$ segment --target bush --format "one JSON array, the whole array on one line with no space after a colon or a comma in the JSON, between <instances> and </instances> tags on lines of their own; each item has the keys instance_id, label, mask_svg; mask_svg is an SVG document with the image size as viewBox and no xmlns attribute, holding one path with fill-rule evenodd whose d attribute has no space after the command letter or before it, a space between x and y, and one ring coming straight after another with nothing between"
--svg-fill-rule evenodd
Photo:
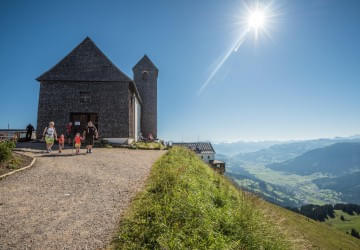
<instances>
[{"instance_id":1,"label":"bush","mask_svg":"<svg viewBox=\"0 0 360 250\"><path fill-rule=\"evenodd\" d=\"M1 162L7 161L12 158L12 151L15 146L15 143L12 141L0 141L0 162Z\"/></svg>"},{"instance_id":2,"label":"bush","mask_svg":"<svg viewBox=\"0 0 360 250\"><path fill-rule=\"evenodd\" d=\"M351 234L351 235L359 239L360 239L360 235L358 231L357 233L357 230L353 228L352 227Z\"/></svg>"},{"instance_id":3,"label":"bush","mask_svg":"<svg viewBox=\"0 0 360 250\"><path fill-rule=\"evenodd\" d=\"M131 148L136 149L153 150L162 150L167 148L160 142L136 142L131 145Z\"/></svg>"}]
</instances>

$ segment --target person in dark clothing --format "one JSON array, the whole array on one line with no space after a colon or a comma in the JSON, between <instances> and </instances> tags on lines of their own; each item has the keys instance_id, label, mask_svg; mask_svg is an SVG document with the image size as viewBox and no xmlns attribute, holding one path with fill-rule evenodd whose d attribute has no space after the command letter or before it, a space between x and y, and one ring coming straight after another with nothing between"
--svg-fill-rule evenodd
<instances>
[{"instance_id":1,"label":"person in dark clothing","mask_svg":"<svg viewBox=\"0 0 360 250\"><path fill-rule=\"evenodd\" d=\"M69 145L71 145L74 137L74 127L72 123L73 122L69 122L66 126L66 136L68 144Z\"/></svg>"},{"instance_id":2,"label":"person in dark clothing","mask_svg":"<svg viewBox=\"0 0 360 250\"><path fill-rule=\"evenodd\" d=\"M87 150L87 153L92 153L92 148L94 144L94 139L96 138L97 140L98 136L98 132L96 128L92 122L93 121L89 121L86 129L85 129L83 137L85 138L85 142Z\"/></svg>"},{"instance_id":3,"label":"person in dark clothing","mask_svg":"<svg viewBox=\"0 0 360 250\"><path fill-rule=\"evenodd\" d=\"M34 126L33 128L32 124L28 124L27 128L26 126L26 132L27 130L26 135L26 141L30 141L32 136L33 130L34 132Z\"/></svg>"}]
</instances>

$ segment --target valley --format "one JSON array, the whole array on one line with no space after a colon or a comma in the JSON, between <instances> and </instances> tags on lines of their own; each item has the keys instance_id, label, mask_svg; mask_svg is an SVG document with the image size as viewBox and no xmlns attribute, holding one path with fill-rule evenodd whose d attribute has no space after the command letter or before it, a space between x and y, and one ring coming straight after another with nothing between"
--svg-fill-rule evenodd
<instances>
[{"instance_id":1,"label":"valley","mask_svg":"<svg viewBox=\"0 0 360 250\"><path fill-rule=\"evenodd\" d=\"M360 138L356 137L350 137L346 138L324 139L294 142L286 142L282 144L275 144L257 151L245 153L241 152L232 156L227 156L223 150L224 146L220 146L220 159L227 161L227 176L233 179L236 184L242 188L256 193L267 200L285 207L297 207L307 204L331 204L343 202L360 203ZM241 150L246 150L243 144ZM215 143L215 151L218 147ZM227 149L231 146L227 144ZM233 153L235 149L231 151Z\"/></svg>"}]
</instances>

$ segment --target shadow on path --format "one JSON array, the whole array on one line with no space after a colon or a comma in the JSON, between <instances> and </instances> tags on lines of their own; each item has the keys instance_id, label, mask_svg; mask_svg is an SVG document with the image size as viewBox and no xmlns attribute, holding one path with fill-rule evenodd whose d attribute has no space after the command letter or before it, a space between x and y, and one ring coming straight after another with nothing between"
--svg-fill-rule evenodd
<instances>
[{"instance_id":1,"label":"shadow on path","mask_svg":"<svg viewBox=\"0 0 360 250\"><path fill-rule=\"evenodd\" d=\"M38 157L69 157L74 156L87 155L86 153L74 154L76 153L69 154L55 153L51 153L49 154L45 154Z\"/></svg>"}]
</instances>

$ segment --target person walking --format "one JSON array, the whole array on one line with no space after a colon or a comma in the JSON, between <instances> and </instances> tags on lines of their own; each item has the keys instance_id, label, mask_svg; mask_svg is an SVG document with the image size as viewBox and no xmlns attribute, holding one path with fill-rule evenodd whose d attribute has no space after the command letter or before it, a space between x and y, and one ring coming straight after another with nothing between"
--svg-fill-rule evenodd
<instances>
[{"instance_id":1,"label":"person walking","mask_svg":"<svg viewBox=\"0 0 360 250\"><path fill-rule=\"evenodd\" d=\"M30 141L31 140L33 131L34 131L34 126L33 128L32 124L28 124L26 128L26 141Z\"/></svg>"},{"instance_id":2,"label":"person walking","mask_svg":"<svg viewBox=\"0 0 360 250\"><path fill-rule=\"evenodd\" d=\"M74 138L74 146L76 150L76 153L77 155L80 154L81 142L82 139L83 141L83 137L80 136L80 133L76 133L75 137Z\"/></svg>"},{"instance_id":3,"label":"person walking","mask_svg":"<svg viewBox=\"0 0 360 250\"><path fill-rule=\"evenodd\" d=\"M92 121L89 121L87 125L87 127L85 131L84 132L85 142L87 150L87 153L92 153L92 148L94 144L94 139L96 138L97 140L98 136L98 132Z\"/></svg>"},{"instance_id":4,"label":"person walking","mask_svg":"<svg viewBox=\"0 0 360 250\"><path fill-rule=\"evenodd\" d=\"M71 145L74 137L74 128L72 122L69 122L66 126L66 136L68 144L69 145Z\"/></svg>"},{"instance_id":5,"label":"person walking","mask_svg":"<svg viewBox=\"0 0 360 250\"><path fill-rule=\"evenodd\" d=\"M61 134L59 138L58 139L59 153L62 153L63 148L64 150L65 139L64 134Z\"/></svg>"},{"instance_id":6,"label":"person walking","mask_svg":"<svg viewBox=\"0 0 360 250\"><path fill-rule=\"evenodd\" d=\"M57 135L56 130L54 126L55 125L53 121L52 120L49 124L49 126L44 129L43 134L43 138L45 138L47 152L50 153L54 144L54 140L57 139Z\"/></svg>"}]
</instances>

